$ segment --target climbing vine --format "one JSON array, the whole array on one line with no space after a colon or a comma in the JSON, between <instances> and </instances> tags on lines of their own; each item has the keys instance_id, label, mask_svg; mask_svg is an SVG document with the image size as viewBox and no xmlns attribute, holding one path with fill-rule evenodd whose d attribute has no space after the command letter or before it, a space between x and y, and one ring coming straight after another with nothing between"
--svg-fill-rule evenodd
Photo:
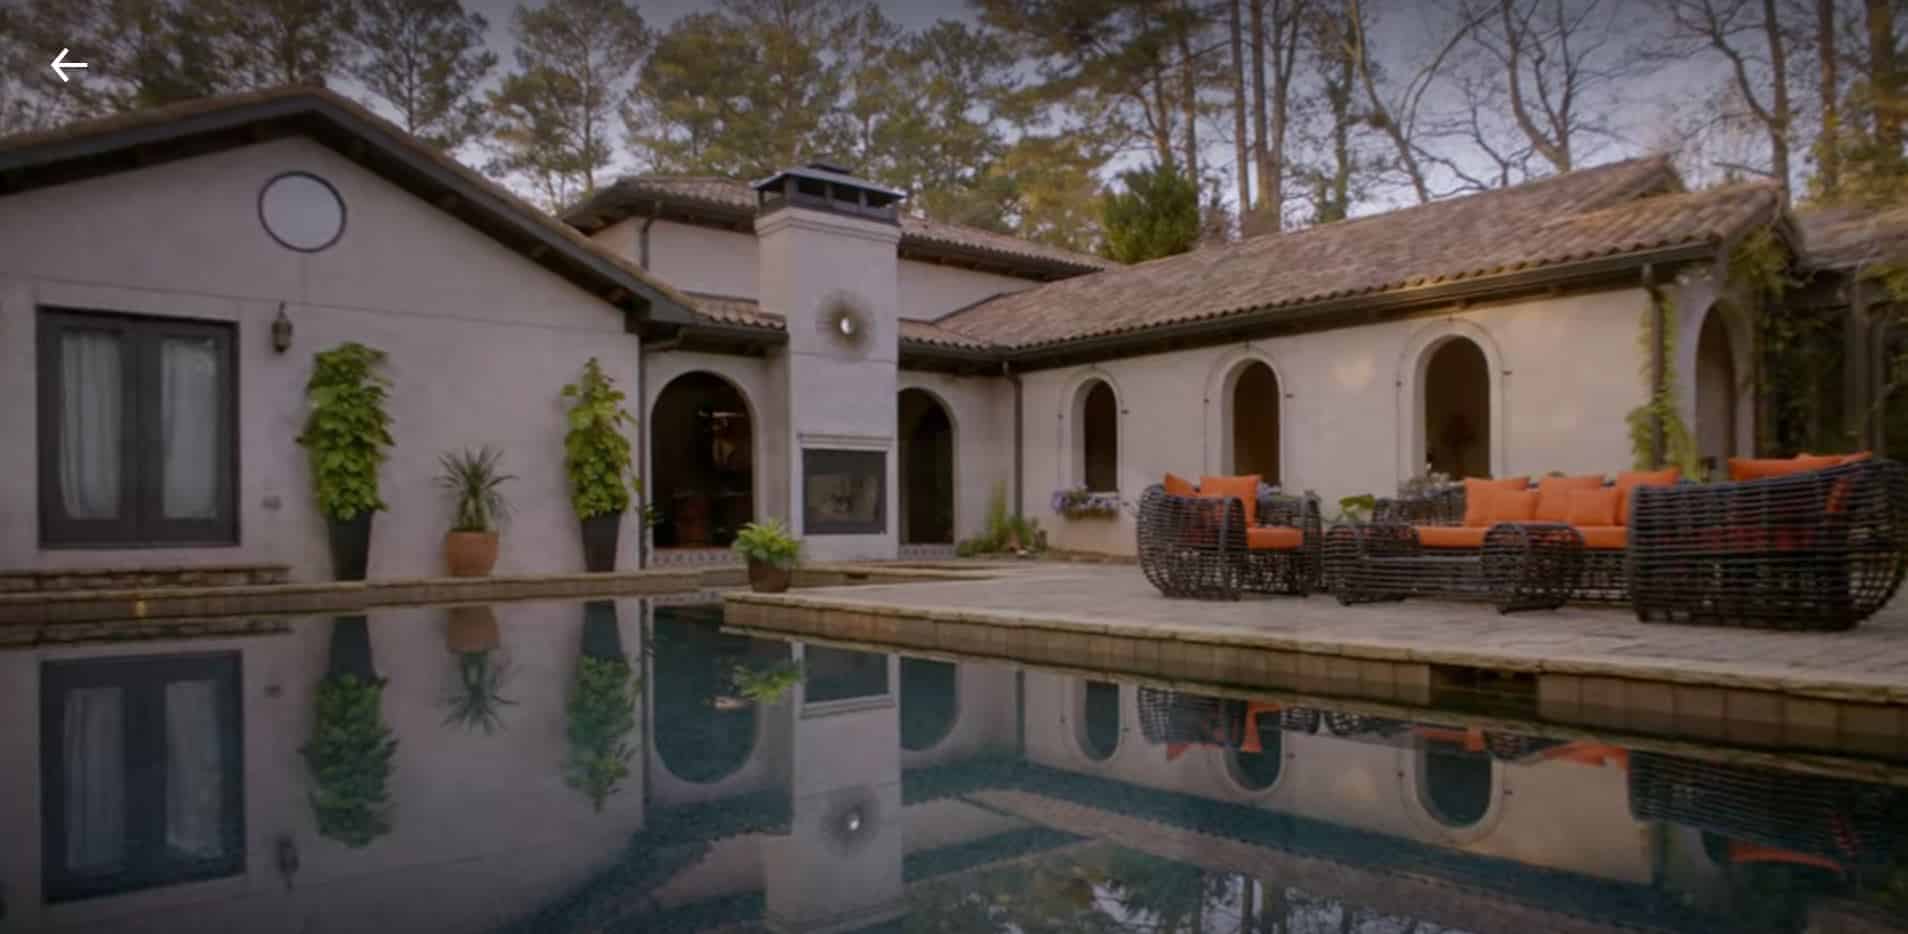
<instances>
[{"instance_id":1,"label":"climbing vine","mask_svg":"<svg viewBox=\"0 0 1908 934\"><path fill-rule=\"evenodd\" d=\"M1772 227L1763 227L1744 237L1731 252L1729 265L1731 290L1753 301L1760 311L1755 317L1761 357L1759 393L1763 401L1763 446L1774 453L1798 453L1804 451L1839 451L1850 449L1860 433L1858 424L1844 424L1840 378L1844 366L1840 316L1832 311L1784 301L1785 295L1798 283L1790 273L1790 253Z\"/></svg>"},{"instance_id":2,"label":"climbing vine","mask_svg":"<svg viewBox=\"0 0 1908 934\"><path fill-rule=\"evenodd\" d=\"M1652 289L1652 301L1643 312L1639 337L1641 371L1649 398L1626 415L1636 470L1649 470L1666 463L1679 467L1685 477L1700 479L1702 475L1700 455L1693 435L1682 418L1675 396L1674 351L1674 304L1666 294ZM1654 369L1655 354L1659 343L1664 367L1661 385L1656 385ZM1655 426L1661 423L1665 451L1657 451ZM1658 332L1658 319L1671 325Z\"/></svg>"}]
</instances>

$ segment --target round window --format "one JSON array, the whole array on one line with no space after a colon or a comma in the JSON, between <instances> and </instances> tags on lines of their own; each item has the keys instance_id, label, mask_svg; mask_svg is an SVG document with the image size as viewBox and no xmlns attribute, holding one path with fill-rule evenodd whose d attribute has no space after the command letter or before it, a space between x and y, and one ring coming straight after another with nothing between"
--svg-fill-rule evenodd
<instances>
[{"instance_id":1,"label":"round window","mask_svg":"<svg viewBox=\"0 0 1908 934\"><path fill-rule=\"evenodd\" d=\"M277 176L266 184L259 196L259 213L262 225L273 239L286 248L303 252L316 252L328 248L338 240L345 228L346 208L338 192L326 181L308 173L292 172Z\"/></svg>"}]
</instances>

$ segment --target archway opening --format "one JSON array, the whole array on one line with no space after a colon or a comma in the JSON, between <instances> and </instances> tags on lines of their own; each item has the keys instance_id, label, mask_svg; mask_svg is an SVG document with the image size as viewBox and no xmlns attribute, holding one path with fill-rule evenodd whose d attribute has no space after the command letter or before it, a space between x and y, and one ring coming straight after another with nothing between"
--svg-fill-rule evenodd
<instances>
[{"instance_id":1,"label":"archway opening","mask_svg":"<svg viewBox=\"0 0 1908 934\"><path fill-rule=\"evenodd\" d=\"M903 748L910 751L922 751L932 748L946 738L953 728L958 712L956 677L959 668L952 663L931 659L903 657L900 662L901 693L900 700L900 740Z\"/></svg>"},{"instance_id":2,"label":"archway opening","mask_svg":"<svg viewBox=\"0 0 1908 934\"><path fill-rule=\"evenodd\" d=\"M1424 369L1424 460L1429 469L1456 478L1489 476L1491 471L1491 411L1489 367L1483 351L1475 342L1463 337L1450 337L1435 347Z\"/></svg>"},{"instance_id":3,"label":"archway opening","mask_svg":"<svg viewBox=\"0 0 1908 934\"><path fill-rule=\"evenodd\" d=\"M787 644L720 632L719 622L697 617L693 609L657 608L653 632L654 724L656 748L666 770L682 780L702 784L718 782L740 770L752 755L758 731L756 703L742 696L735 683L735 669L764 669L786 662L789 656Z\"/></svg>"},{"instance_id":4,"label":"archway opening","mask_svg":"<svg viewBox=\"0 0 1908 934\"><path fill-rule=\"evenodd\" d=\"M1084 754L1093 761L1103 761L1111 757L1117 749L1121 732L1121 713L1118 684L1100 681L1086 681L1083 686L1078 719L1078 741Z\"/></svg>"},{"instance_id":5,"label":"archway opening","mask_svg":"<svg viewBox=\"0 0 1908 934\"><path fill-rule=\"evenodd\" d=\"M1277 712L1255 714L1256 726L1260 749L1256 753L1236 749L1228 751L1227 766L1232 778L1243 788L1250 791L1262 791L1272 788L1278 781L1283 764L1281 718Z\"/></svg>"},{"instance_id":6,"label":"archway opening","mask_svg":"<svg viewBox=\"0 0 1908 934\"><path fill-rule=\"evenodd\" d=\"M676 377L660 392L650 415L653 503L658 514L653 536L657 548L722 548L731 545L739 528L753 519L753 426L746 400L731 383L711 373L696 372Z\"/></svg>"},{"instance_id":7,"label":"archway opening","mask_svg":"<svg viewBox=\"0 0 1908 934\"><path fill-rule=\"evenodd\" d=\"M898 423L902 540L903 544L950 544L954 542L954 431L951 418L943 405L930 393L917 389L905 389L900 393L898 403Z\"/></svg>"},{"instance_id":8,"label":"archway opening","mask_svg":"<svg viewBox=\"0 0 1908 934\"><path fill-rule=\"evenodd\" d=\"M1080 427L1080 451L1082 466L1082 482L1090 491L1109 492L1118 490L1118 404L1111 386L1103 380L1095 380L1082 390L1078 416Z\"/></svg>"},{"instance_id":9,"label":"archway opening","mask_svg":"<svg viewBox=\"0 0 1908 934\"><path fill-rule=\"evenodd\" d=\"M1494 773L1493 762L1486 752L1468 750L1446 743L1431 743L1420 751L1420 785L1423 803L1434 818L1447 827L1456 828L1470 827L1482 821L1489 810L1493 791Z\"/></svg>"},{"instance_id":10,"label":"archway opening","mask_svg":"<svg viewBox=\"0 0 1908 934\"><path fill-rule=\"evenodd\" d=\"M1737 408L1737 376L1727 322L1722 308L1714 307L1707 314L1699 332L1696 360L1696 437L1699 454L1708 473L1713 476L1737 450L1736 416Z\"/></svg>"},{"instance_id":11,"label":"archway opening","mask_svg":"<svg viewBox=\"0 0 1908 934\"><path fill-rule=\"evenodd\" d=\"M1234 382L1231 399L1232 472L1236 475L1258 474L1265 484L1280 485L1280 389L1276 374L1265 362L1255 360L1246 364Z\"/></svg>"}]
</instances>

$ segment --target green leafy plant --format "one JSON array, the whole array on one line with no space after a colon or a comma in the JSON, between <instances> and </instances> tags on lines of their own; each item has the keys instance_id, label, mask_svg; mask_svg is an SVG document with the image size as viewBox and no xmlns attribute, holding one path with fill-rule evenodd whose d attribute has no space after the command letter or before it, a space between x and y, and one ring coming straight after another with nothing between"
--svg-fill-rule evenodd
<instances>
[{"instance_id":1,"label":"green leafy plant","mask_svg":"<svg viewBox=\"0 0 1908 934\"><path fill-rule=\"evenodd\" d=\"M502 687L510 671L509 664L492 650L458 652L456 687L444 700L450 711L443 723L447 726L455 724L468 729L481 729L489 736L502 726L501 707L514 706L516 702L502 696Z\"/></svg>"},{"instance_id":2,"label":"green leafy plant","mask_svg":"<svg viewBox=\"0 0 1908 934\"><path fill-rule=\"evenodd\" d=\"M499 469L502 452L485 445L478 449L443 453L439 457L440 469L437 484L452 498L454 518L452 530L459 532L486 532L495 529L508 514L508 504L500 489L503 482L515 479L514 475L502 474Z\"/></svg>"},{"instance_id":3,"label":"green leafy plant","mask_svg":"<svg viewBox=\"0 0 1908 934\"><path fill-rule=\"evenodd\" d=\"M632 489L640 494L640 483L632 474L631 444L624 432L636 422L623 407L625 395L604 372L594 356L587 361L579 382L564 386L561 396L570 403L565 448L565 467L570 486L573 510L580 519L625 512L630 506Z\"/></svg>"},{"instance_id":4,"label":"green leafy plant","mask_svg":"<svg viewBox=\"0 0 1908 934\"><path fill-rule=\"evenodd\" d=\"M731 550L749 561L769 564L778 567L791 567L800 559L801 542L790 534L787 528L776 519L747 523L737 534Z\"/></svg>"},{"instance_id":5,"label":"green leafy plant","mask_svg":"<svg viewBox=\"0 0 1908 934\"><path fill-rule=\"evenodd\" d=\"M382 679L366 682L351 674L321 679L316 692L316 712L312 737L300 750L315 786L310 795L320 834L353 847L364 847L392 829L388 783L394 770L395 738L381 716Z\"/></svg>"},{"instance_id":6,"label":"green leafy plant","mask_svg":"<svg viewBox=\"0 0 1908 934\"><path fill-rule=\"evenodd\" d=\"M1340 521L1362 522L1370 518L1376 507L1377 497L1373 494L1367 493L1341 497L1338 502L1340 510Z\"/></svg>"},{"instance_id":7,"label":"green leafy plant","mask_svg":"<svg viewBox=\"0 0 1908 934\"><path fill-rule=\"evenodd\" d=\"M956 547L956 556L967 557L985 554L1011 553L1016 551L1039 552L1046 549L1046 539L1037 519L1013 514L1009 511L1005 484L996 484L990 499L985 529L981 534L959 542Z\"/></svg>"},{"instance_id":8,"label":"green leafy plant","mask_svg":"<svg viewBox=\"0 0 1908 934\"><path fill-rule=\"evenodd\" d=\"M1635 469L1652 470L1666 463L1677 466L1684 477L1697 481L1703 478L1701 456L1693 434L1682 418L1674 390L1676 380L1672 363L1675 357L1674 327L1665 327L1658 334L1657 319L1673 323L1675 316L1673 304L1667 294L1653 291L1651 305L1644 310L1639 340L1641 352L1641 372L1650 395L1649 400L1626 413L1626 423L1631 440ZM1659 343L1664 370L1660 387L1654 383L1654 363ZM1656 450L1657 425L1661 427L1664 450Z\"/></svg>"},{"instance_id":9,"label":"green leafy plant","mask_svg":"<svg viewBox=\"0 0 1908 934\"><path fill-rule=\"evenodd\" d=\"M738 665L731 669L731 681L737 693L761 705L771 705L777 703L788 691L801 682L804 673L800 662L789 660L760 668Z\"/></svg>"},{"instance_id":10,"label":"green leafy plant","mask_svg":"<svg viewBox=\"0 0 1908 934\"><path fill-rule=\"evenodd\" d=\"M306 388L310 411L297 443L308 449L312 476L321 514L342 521L387 508L380 498L378 472L393 441L390 416L385 411L389 382L379 371L386 359L384 352L350 341L314 355L314 367Z\"/></svg>"},{"instance_id":11,"label":"green leafy plant","mask_svg":"<svg viewBox=\"0 0 1908 934\"><path fill-rule=\"evenodd\" d=\"M569 752L564 768L566 784L588 796L595 810L600 812L608 796L614 793L628 774L632 750L627 740L635 728L636 683L627 659L583 656L580 660L575 682L567 707Z\"/></svg>"}]
</instances>

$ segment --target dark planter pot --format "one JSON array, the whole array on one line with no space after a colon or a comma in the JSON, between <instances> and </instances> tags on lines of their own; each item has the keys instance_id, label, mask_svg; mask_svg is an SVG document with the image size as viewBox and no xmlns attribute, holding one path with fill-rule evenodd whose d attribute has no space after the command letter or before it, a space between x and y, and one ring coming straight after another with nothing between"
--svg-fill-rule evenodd
<instances>
[{"instance_id":1,"label":"dark planter pot","mask_svg":"<svg viewBox=\"0 0 1908 934\"><path fill-rule=\"evenodd\" d=\"M376 681L377 675L374 666L367 616L361 615L335 617L330 639L327 673L332 677L353 676L366 683Z\"/></svg>"},{"instance_id":2,"label":"dark planter pot","mask_svg":"<svg viewBox=\"0 0 1908 934\"><path fill-rule=\"evenodd\" d=\"M581 640L581 651L584 656L604 660L620 659L626 657L620 636L615 602L610 600L594 600L584 603L584 622Z\"/></svg>"},{"instance_id":3,"label":"dark planter pot","mask_svg":"<svg viewBox=\"0 0 1908 934\"><path fill-rule=\"evenodd\" d=\"M615 570L620 525L623 518L621 512L581 519L581 525L585 570L592 573L609 572Z\"/></svg>"},{"instance_id":4,"label":"dark planter pot","mask_svg":"<svg viewBox=\"0 0 1908 934\"><path fill-rule=\"evenodd\" d=\"M329 543L334 569L335 579L342 581L360 581L366 579L372 520L375 514L367 511L349 520L327 519Z\"/></svg>"},{"instance_id":5,"label":"dark planter pot","mask_svg":"<svg viewBox=\"0 0 1908 934\"><path fill-rule=\"evenodd\" d=\"M781 593L789 588L792 578L792 568L750 559L748 563L748 576L751 589L758 593Z\"/></svg>"}]
</instances>

